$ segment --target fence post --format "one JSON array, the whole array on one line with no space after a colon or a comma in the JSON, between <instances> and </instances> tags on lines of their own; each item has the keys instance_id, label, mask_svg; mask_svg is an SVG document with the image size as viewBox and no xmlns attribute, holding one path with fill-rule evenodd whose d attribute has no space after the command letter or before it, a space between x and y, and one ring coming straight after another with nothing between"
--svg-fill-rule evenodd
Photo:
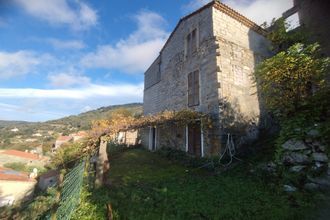
<instances>
[{"instance_id":1,"label":"fence post","mask_svg":"<svg viewBox=\"0 0 330 220\"><path fill-rule=\"evenodd\" d=\"M107 172L109 169L110 168L108 159L107 150L107 141L103 138L101 136L100 140L100 144L99 149L97 162L96 169L96 174L95 185L97 188L102 187L105 181Z\"/></svg>"}]
</instances>

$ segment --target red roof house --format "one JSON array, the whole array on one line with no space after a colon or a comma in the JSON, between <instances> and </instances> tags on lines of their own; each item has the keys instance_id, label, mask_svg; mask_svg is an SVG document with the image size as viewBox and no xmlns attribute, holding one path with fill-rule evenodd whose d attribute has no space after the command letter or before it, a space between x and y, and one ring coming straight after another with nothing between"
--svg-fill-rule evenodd
<instances>
[{"instance_id":1,"label":"red roof house","mask_svg":"<svg viewBox=\"0 0 330 220\"><path fill-rule=\"evenodd\" d=\"M6 150L0 153L1 154L5 154L7 155L19 157L27 159L35 160L39 160L40 158L38 154L34 154L32 153L26 152L15 150Z\"/></svg>"}]
</instances>

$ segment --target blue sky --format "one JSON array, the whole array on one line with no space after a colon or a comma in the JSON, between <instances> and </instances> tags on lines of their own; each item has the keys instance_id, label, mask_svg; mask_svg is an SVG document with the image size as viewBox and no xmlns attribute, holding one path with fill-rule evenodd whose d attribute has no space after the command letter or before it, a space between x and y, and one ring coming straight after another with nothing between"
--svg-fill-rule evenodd
<instances>
[{"instance_id":1,"label":"blue sky","mask_svg":"<svg viewBox=\"0 0 330 220\"><path fill-rule=\"evenodd\" d=\"M143 92L143 74L156 56L180 18L190 12L207 3L209 0L142 0L136 1L100 0L0 0L0 120L44 121L79 113L104 106L134 102L142 102ZM224 2L259 24L278 16L293 5L290 0L225 0Z\"/></svg>"}]
</instances>

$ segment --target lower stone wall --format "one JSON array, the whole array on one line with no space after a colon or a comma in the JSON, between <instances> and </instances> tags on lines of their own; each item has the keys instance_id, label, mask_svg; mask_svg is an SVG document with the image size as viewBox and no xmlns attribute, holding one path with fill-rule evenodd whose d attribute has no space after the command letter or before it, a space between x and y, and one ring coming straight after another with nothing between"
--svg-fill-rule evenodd
<instances>
[{"instance_id":1,"label":"lower stone wall","mask_svg":"<svg viewBox=\"0 0 330 220\"><path fill-rule=\"evenodd\" d=\"M134 146L138 144L139 144L138 131L136 130L132 130L130 131L124 131L120 132L116 135L116 139L119 144L124 144L128 146Z\"/></svg>"},{"instance_id":2,"label":"lower stone wall","mask_svg":"<svg viewBox=\"0 0 330 220\"><path fill-rule=\"evenodd\" d=\"M138 133L138 137L141 142L142 147L146 148L144 149L149 149L149 128L143 128L139 129Z\"/></svg>"},{"instance_id":3,"label":"lower stone wall","mask_svg":"<svg viewBox=\"0 0 330 220\"><path fill-rule=\"evenodd\" d=\"M186 131L185 133L186 128L182 126L172 125L163 125L165 126L161 126L157 127L157 135L158 139L157 144L157 149L164 148L164 147L168 148L172 148L178 150L186 151Z\"/></svg>"}]
</instances>

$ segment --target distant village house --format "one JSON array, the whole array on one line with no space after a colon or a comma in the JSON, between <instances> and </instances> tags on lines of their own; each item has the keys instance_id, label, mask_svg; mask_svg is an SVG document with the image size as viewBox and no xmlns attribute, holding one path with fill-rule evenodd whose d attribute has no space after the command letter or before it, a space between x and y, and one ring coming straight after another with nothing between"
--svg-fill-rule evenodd
<instances>
[{"instance_id":1,"label":"distant village house","mask_svg":"<svg viewBox=\"0 0 330 220\"><path fill-rule=\"evenodd\" d=\"M15 127L16 128L11 129L12 132L18 132L19 130L19 129Z\"/></svg>"},{"instance_id":2,"label":"distant village house","mask_svg":"<svg viewBox=\"0 0 330 220\"><path fill-rule=\"evenodd\" d=\"M72 139L73 141L73 137L71 136L59 136L56 140L54 145L52 149L52 152L56 151L59 147L62 147L60 146L71 141Z\"/></svg>"},{"instance_id":3,"label":"distant village house","mask_svg":"<svg viewBox=\"0 0 330 220\"><path fill-rule=\"evenodd\" d=\"M29 199L32 198L35 186L37 182L34 178L30 178L28 173L20 172L5 168L1 167L0 168L0 207L11 205L15 204L17 202L24 201Z\"/></svg>"},{"instance_id":4,"label":"distant village house","mask_svg":"<svg viewBox=\"0 0 330 220\"><path fill-rule=\"evenodd\" d=\"M1 151L0 152L0 166L1 166L6 163L10 163L14 162L21 163L31 166L42 166L48 162L49 158L47 157L41 156L40 154L36 154L28 152L21 151L15 150L3 150Z\"/></svg>"},{"instance_id":5,"label":"distant village house","mask_svg":"<svg viewBox=\"0 0 330 220\"><path fill-rule=\"evenodd\" d=\"M72 137L74 142L81 140L87 137L88 137L88 133L85 131L79 131L79 132L68 135Z\"/></svg>"}]
</instances>

